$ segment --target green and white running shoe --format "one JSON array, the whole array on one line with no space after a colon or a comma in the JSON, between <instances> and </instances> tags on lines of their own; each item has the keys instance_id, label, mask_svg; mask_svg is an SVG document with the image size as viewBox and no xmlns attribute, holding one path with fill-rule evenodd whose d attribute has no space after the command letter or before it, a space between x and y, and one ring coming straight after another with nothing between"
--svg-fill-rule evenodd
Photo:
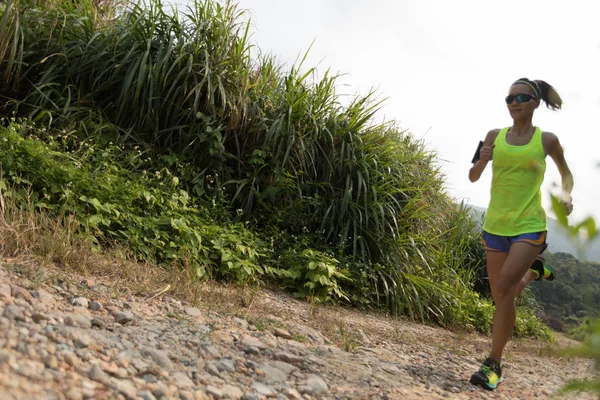
<instances>
[{"instance_id":1,"label":"green and white running shoe","mask_svg":"<svg viewBox=\"0 0 600 400\"><path fill-rule=\"evenodd\" d=\"M535 280L540 280L545 279L550 281L554 280L556 276L556 272L552 267L545 263L544 257L540 255L536 259L530 268L534 272L539 276Z\"/></svg>"},{"instance_id":2,"label":"green and white running shoe","mask_svg":"<svg viewBox=\"0 0 600 400\"><path fill-rule=\"evenodd\" d=\"M480 386L487 390L493 390L497 388L499 384L503 381L502 373L502 369L501 365L491 358L487 358L483 363L479 371L478 371L471 376L470 381L472 384Z\"/></svg>"}]
</instances>

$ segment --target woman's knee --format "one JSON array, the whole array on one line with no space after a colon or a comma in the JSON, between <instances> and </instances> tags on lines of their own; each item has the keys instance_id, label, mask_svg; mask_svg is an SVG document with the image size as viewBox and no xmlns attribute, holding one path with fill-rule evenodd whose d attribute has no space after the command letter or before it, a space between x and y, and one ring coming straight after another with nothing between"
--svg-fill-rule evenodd
<instances>
[{"instance_id":1,"label":"woman's knee","mask_svg":"<svg viewBox=\"0 0 600 400\"><path fill-rule=\"evenodd\" d=\"M515 299L516 295L517 288L520 282L521 281L514 282L511 280L505 279L501 277L495 286L495 294L492 295L496 303L500 302L506 299L506 298L510 298Z\"/></svg>"}]
</instances>

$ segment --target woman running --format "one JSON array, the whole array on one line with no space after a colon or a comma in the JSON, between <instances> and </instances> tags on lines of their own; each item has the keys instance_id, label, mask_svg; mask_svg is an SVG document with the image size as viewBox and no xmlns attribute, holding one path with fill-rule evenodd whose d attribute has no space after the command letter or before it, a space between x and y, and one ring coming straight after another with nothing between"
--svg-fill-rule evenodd
<instances>
[{"instance_id":1,"label":"woman running","mask_svg":"<svg viewBox=\"0 0 600 400\"><path fill-rule=\"evenodd\" d=\"M553 279L553 273L536 258L546 249L546 215L542 205L541 187L546 169L546 157L550 156L558 167L562 180L562 193L560 197L568 216L572 212L571 194L573 186L573 177L565 160L563 150L556 135L542 130L532 124L533 114L542 101L552 110L559 110L563 103L556 90L545 81L522 78L511 85L506 101L513 123L512 127L492 130L486 136L478 159L469 171L470 182L477 182L489 161L492 161L492 174L491 197L483 228L483 241L486 248L486 261L491 292L496 306L493 323L491 352L478 372L471 375L470 382L489 390L494 390L503 379L501 361L504 348L513 330L515 322L515 299L533 279Z\"/></svg>"}]
</instances>

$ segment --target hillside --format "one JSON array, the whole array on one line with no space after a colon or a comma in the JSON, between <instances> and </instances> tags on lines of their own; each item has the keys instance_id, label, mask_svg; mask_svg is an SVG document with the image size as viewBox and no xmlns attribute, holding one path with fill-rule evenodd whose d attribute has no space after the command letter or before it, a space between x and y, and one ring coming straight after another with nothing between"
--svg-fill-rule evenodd
<instances>
[{"instance_id":1,"label":"hillside","mask_svg":"<svg viewBox=\"0 0 600 400\"><path fill-rule=\"evenodd\" d=\"M560 357L559 349L574 343L560 336L555 344L524 340L511 342L507 348L505 366L505 383L493 394L468 384L468 379L488 350L489 338L474 334L455 332L350 309L310 305L278 292L259 290L254 293L221 285L204 286L194 294L177 285L164 287L164 271L145 265L137 266L147 273L132 280L135 269L131 264L96 267L96 275L59 269L49 265L43 268L30 258L0 260L0 343L0 399L193 399L410 399L547 399L568 379L592 377L592 361ZM595 398L578 393L568 398L589 399Z\"/></svg>"},{"instance_id":2,"label":"hillside","mask_svg":"<svg viewBox=\"0 0 600 400\"><path fill-rule=\"evenodd\" d=\"M555 219L549 217L547 220L548 233L548 237L547 241L549 245L548 251L554 253L567 253L578 256L578 250L574 244L573 244L568 235ZM584 256L582 259L596 262L600 262L600 237L586 246ZM486 209L484 208L474 206L470 206L475 219L478 221L482 221Z\"/></svg>"}]
</instances>

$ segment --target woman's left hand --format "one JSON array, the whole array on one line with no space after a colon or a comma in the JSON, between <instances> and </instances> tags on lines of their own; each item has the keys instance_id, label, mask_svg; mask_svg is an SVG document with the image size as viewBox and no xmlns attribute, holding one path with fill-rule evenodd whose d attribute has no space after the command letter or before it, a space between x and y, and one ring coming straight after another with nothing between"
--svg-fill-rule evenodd
<instances>
[{"instance_id":1,"label":"woman's left hand","mask_svg":"<svg viewBox=\"0 0 600 400\"><path fill-rule=\"evenodd\" d=\"M560 202L565 208L565 214L568 216L572 213L573 209L572 199L571 195L568 194L563 192L558 198Z\"/></svg>"}]
</instances>

